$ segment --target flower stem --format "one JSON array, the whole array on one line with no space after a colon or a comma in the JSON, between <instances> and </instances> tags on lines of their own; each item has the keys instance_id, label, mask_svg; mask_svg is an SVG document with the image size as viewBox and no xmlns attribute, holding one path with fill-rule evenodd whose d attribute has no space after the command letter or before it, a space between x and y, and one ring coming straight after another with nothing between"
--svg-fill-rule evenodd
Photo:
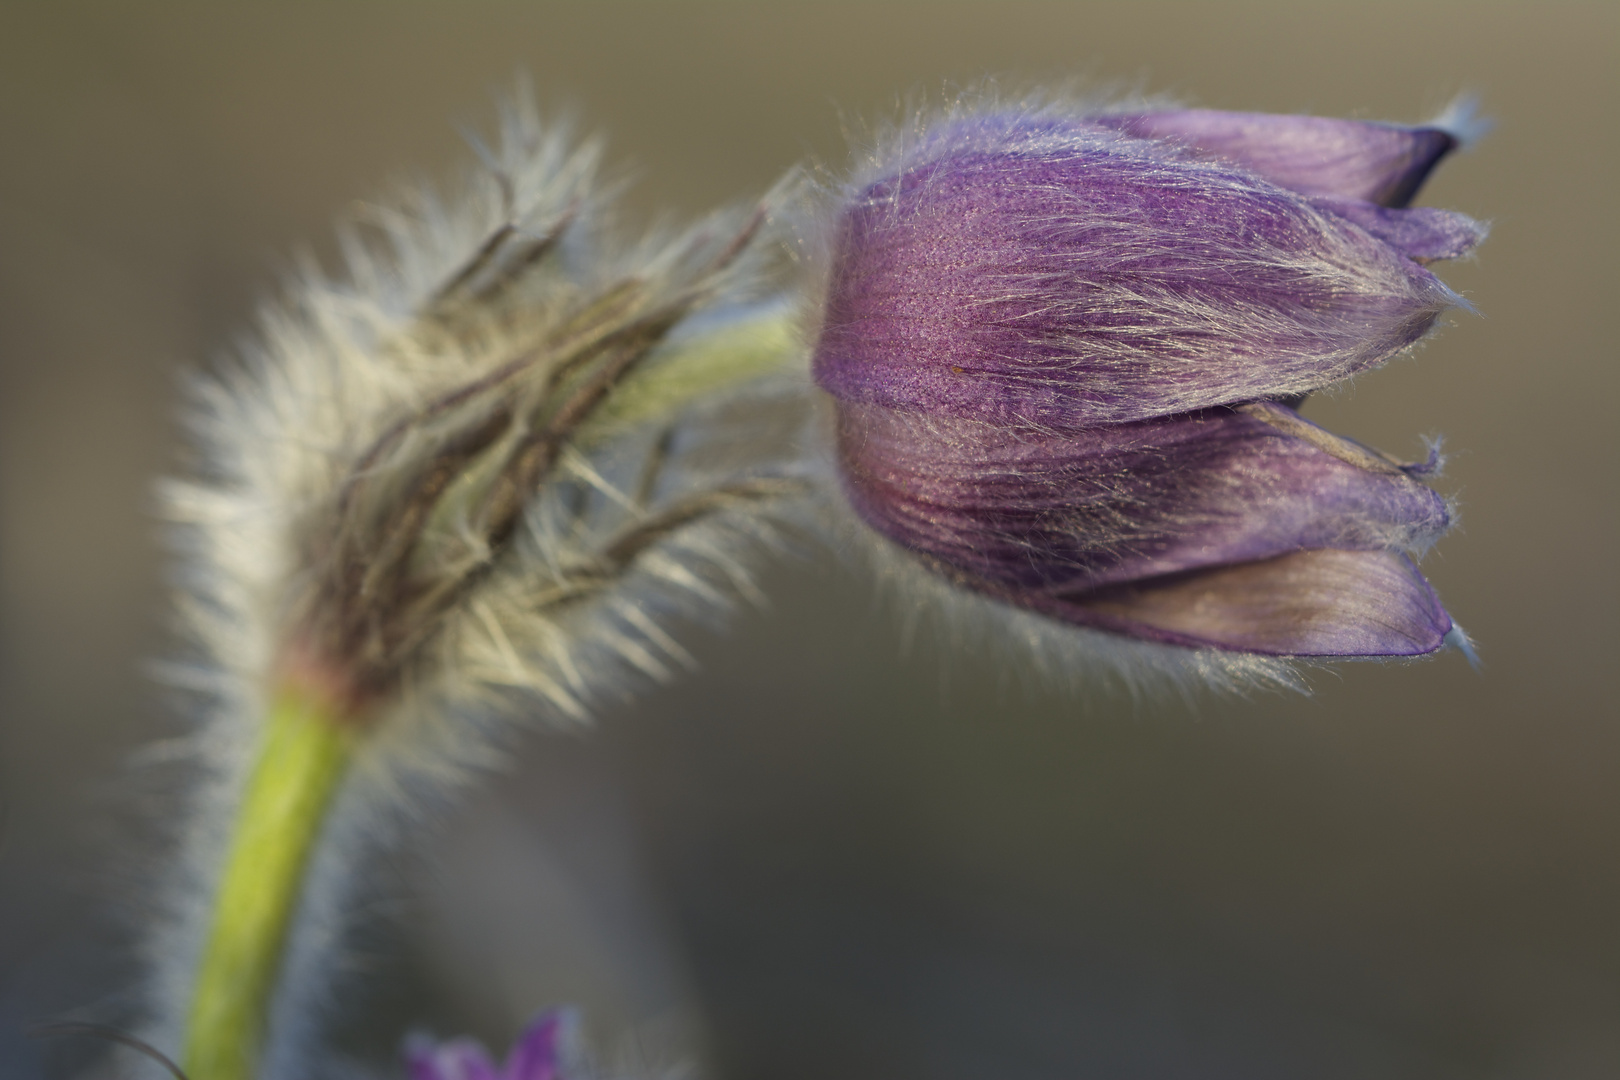
<instances>
[{"instance_id":1,"label":"flower stem","mask_svg":"<svg viewBox=\"0 0 1620 1080\"><path fill-rule=\"evenodd\" d=\"M589 446L625 429L675 411L706 396L786 368L798 353L794 310L786 304L775 304L730 319L688 339L667 343L600 405L578 432L575 442Z\"/></svg>"},{"instance_id":2,"label":"flower stem","mask_svg":"<svg viewBox=\"0 0 1620 1080\"><path fill-rule=\"evenodd\" d=\"M305 871L328 805L349 761L350 735L331 703L302 690L284 689L272 702L258 755L247 783L215 901L212 927L202 956L190 1008L184 1066L191 1080L253 1080L268 1006L275 986L288 924L298 902Z\"/></svg>"}]
</instances>

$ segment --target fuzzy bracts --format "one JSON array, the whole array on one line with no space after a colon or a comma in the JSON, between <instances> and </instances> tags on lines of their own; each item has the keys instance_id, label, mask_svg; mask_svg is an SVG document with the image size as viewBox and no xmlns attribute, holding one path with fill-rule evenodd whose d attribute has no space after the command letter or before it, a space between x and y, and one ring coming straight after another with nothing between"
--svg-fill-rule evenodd
<instances>
[{"instance_id":1,"label":"fuzzy bracts","mask_svg":"<svg viewBox=\"0 0 1620 1080\"><path fill-rule=\"evenodd\" d=\"M231 822L273 697L291 685L355 732L353 760L313 860L287 951L262 1076L315 1076L307 1054L344 930L349 881L395 826L499 753L513 717L578 722L603 697L620 698L690 662L668 624L712 617L757 591L749 574L755 552L774 545L809 487L799 439L809 387L791 361L801 357L782 298L773 212L779 198L635 244L617 242L597 176L598 148L546 132L523 102L506 111L498 147L450 198L412 190L343 233L347 275L334 279L307 268L229 365L194 385L195 476L162 489L180 553L180 608L193 659L169 668L171 679L205 695L204 720L193 743L200 767L166 926L152 941L156 1046L175 1047Z\"/></svg>"},{"instance_id":2,"label":"fuzzy bracts","mask_svg":"<svg viewBox=\"0 0 1620 1080\"><path fill-rule=\"evenodd\" d=\"M184 615L206 653L246 687L276 673L313 682L357 716L385 715L425 693L454 708L516 690L539 694L559 717L583 717L591 699L620 678L615 663L657 678L683 653L656 624L667 594L706 609L749 586L718 523L761 536L754 515L734 512L793 494L802 486L780 436L765 445L724 410L751 377L780 371L792 348L767 310L747 305L769 294L763 208L750 215L719 216L682 235L614 248L600 237L604 209L595 190L596 149L542 134L531 113L509 111L498 157L467 193L445 203L420 191L344 236L349 280L329 281L311 270L283 306L270 309L239 364L199 386L193 419L204 477L166 486L166 503L190 557ZM734 370L685 375L703 349L731 350ZM669 542L684 546L680 559L663 554Z\"/></svg>"}]
</instances>

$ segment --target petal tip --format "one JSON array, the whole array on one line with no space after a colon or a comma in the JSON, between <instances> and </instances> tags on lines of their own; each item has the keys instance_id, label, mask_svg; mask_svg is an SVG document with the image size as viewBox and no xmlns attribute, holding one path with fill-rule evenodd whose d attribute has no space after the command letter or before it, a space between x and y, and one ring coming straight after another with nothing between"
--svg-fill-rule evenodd
<instances>
[{"instance_id":1,"label":"petal tip","mask_svg":"<svg viewBox=\"0 0 1620 1080\"><path fill-rule=\"evenodd\" d=\"M1468 150L1493 129L1496 123L1480 113L1480 101L1478 95L1470 92L1458 95L1430 121L1423 126L1442 131L1454 140L1458 150Z\"/></svg>"},{"instance_id":2,"label":"petal tip","mask_svg":"<svg viewBox=\"0 0 1620 1080\"><path fill-rule=\"evenodd\" d=\"M1483 663L1476 650L1470 637L1462 627L1453 621L1450 628L1443 638L1443 646L1456 649L1462 653L1467 660L1470 666L1476 673L1482 671Z\"/></svg>"}]
</instances>

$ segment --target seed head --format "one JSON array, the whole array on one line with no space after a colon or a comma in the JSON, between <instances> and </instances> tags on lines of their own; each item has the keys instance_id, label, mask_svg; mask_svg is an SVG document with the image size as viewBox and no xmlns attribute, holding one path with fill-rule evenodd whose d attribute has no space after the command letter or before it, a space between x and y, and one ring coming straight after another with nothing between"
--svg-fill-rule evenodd
<instances>
[{"instance_id":1,"label":"seed head","mask_svg":"<svg viewBox=\"0 0 1620 1080\"><path fill-rule=\"evenodd\" d=\"M786 194L637 242L619 241L594 144L546 131L523 100L507 110L499 142L475 175L445 198L417 188L368 210L343 235L346 272L332 277L308 266L232 360L195 384L193 475L163 489L180 550L180 607L196 658L169 671L207 696L193 749L201 782L190 796L170 903L151 938L155 1045L177 1045L230 835L274 701L313 702L318 720L343 724L347 766L310 858L280 964L262 1058L265 1075L308 1076L340 945L370 856L475 769L497 763L513 719L582 720L602 697L621 697L691 661L676 639L679 623L714 616L739 597L757 597L749 565L808 487L798 441L809 383L792 370L803 359L788 318L772 213Z\"/></svg>"},{"instance_id":2,"label":"seed head","mask_svg":"<svg viewBox=\"0 0 1620 1080\"><path fill-rule=\"evenodd\" d=\"M682 653L657 625L672 592L704 605L746 582L715 525L759 533L753 513L800 490L790 466L723 414L747 376L767 373L791 352L791 342L751 340L751 329L776 324L749 305L770 295L773 278L765 205L632 246L605 239L607 205L595 177L598 147L543 134L532 112L509 110L501 145L469 192L446 201L416 191L346 234L347 280L330 280L312 270L270 312L239 363L198 388L202 478L168 487L168 504L195 559L186 610L204 647L250 684L289 678L331 698L341 714L368 725L417 694L474 700L508 688L537 692L562 715L580 716L608 673L589 670L613 659L654 675ZM705 351L743 352L733 371L704 383ZM690 548L679 560L667 559L669 544Z\"/></svg>"}]
</instances>

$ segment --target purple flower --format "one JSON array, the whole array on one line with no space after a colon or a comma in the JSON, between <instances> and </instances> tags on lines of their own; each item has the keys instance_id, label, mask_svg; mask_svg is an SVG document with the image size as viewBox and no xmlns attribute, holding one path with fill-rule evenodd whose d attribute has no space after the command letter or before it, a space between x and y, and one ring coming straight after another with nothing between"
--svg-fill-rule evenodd
<instances>
[{"instance_id":1,"label":"purple flower","mask_svg":"<svg viewBox=\"0 0 1620 1080\"><path fill-rule=\"evenodd\" d=\"M1062 620L1160 642L1277 655L1417 655L1440 647L1452 623L1411 560L1447 528L1446 503L1415 478L1433 465L1404 465L1315 427L1285 404L1386 360L1421 337L1445 309L1463 303L1423 265L1467 252L1484 230L1463 215L1404 205L1455 140L1448 132L1302 117L1180 111L1079 117L1037 113L977 115L943 124L854 191L840 215L814 377L838 401L838 445L845 489L862 520L956 583Z\"/></svg>"},{"instance_id":2,"label":"purple flower","mask_svg":"<svg viewBox=\"0 0 1620 1080\"><path fill-rule=\"evenodd\" d=\"M541 1013L521 1035L500 1068L493 1063L482 1045L473 1040L464 1038L438 1042L424 1036L412 1036L404 1049L410 1080L567 1080L564 1065L566 1046L576 1019L570 1010L558 1009Z\"/></svg>"}]
</instances>

